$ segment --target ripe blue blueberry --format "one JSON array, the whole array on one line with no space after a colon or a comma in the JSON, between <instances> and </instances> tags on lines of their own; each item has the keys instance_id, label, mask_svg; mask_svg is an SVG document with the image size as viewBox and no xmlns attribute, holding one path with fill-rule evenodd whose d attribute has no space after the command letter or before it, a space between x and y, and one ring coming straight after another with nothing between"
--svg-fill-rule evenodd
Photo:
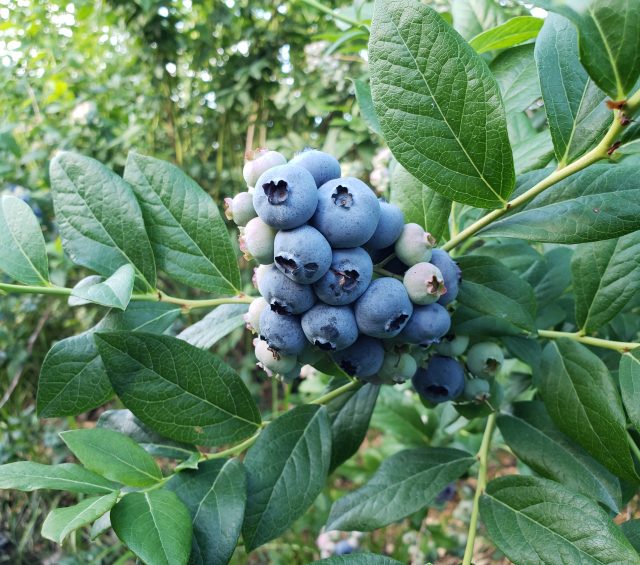
<instances>
[{"instance_id":1,"label":"ripe blue blueberry","mask_svg":"<svg viewBox=\"0 0 640 565\"><path fill-rule=\"evenodd\" d=\"M260 326L260 338L265 341L273 352L278 355L295 356L301 353L305 349L306 342L299 317L280 314L270 308L265 308L260 315L259 328Z\"/></svg>"},{"instance_id":2,"label":"ripe blue blueberry","mask_svg":"<svg viewBox=\"0 0 640 565\"><path fill-rule=\"evenodd\" d=\"M309 342L321 349L327 351L338 351L346 348L353 344L358 337L358 329L353 312L349 306L334 306L318 303L302 316L302 328Z\"/></svg>"},{"instance_id":3,"label":"ripe blue blueberry","mask_svg":"<svg viewBox=\"0 0 640 565\"><path fill-rule=\"evenodd\" d=\"M400 236L403 230L404 222L404 214L398 207L383 200L380 200L380 216L374 233L371 238L366 242L366 249L377 250L386 248L393 245Z\"/></svg>"},{"instance_id":4,"label":"ripe blue blueberry","mask_svg":"<svg viewBox=\"0 0 640 565\"><path fill-rule=\"evenodd\" d=\"M300 314L310 309L315 302L315 295L311 286L307 285L302 285L293 281L286 276L273 265L269 265L267 269L258 273L258 288L260 293L267 301L270 305L271 309L281 314L292 315Z\"/></svg>"},{"instance_id":5,"label":"ripe blue blueberry","mask_svg":"<svg viewBox=\"0 0 640 565\"><path fill-rule=\"evenodd\" d=\"M335 352L333 355L334 360L347 374L365 379L374 375L380 370L385 356L384 348L379 340L366 336L360 336L354 344L340 351Z\"/></svg>"},{"instance_id":6,"label":"ripe blue blueberry","mask_svg":"<svg viewBox=\"0 0 640 565\"><path fill-rule=\"evenodd\" d=\"M471 401L477 404L481 404L490 398L490 383L486 380L478 378L467 380L464 390L464 396L465 400Z\"/></svg>"},{"instance_id":7,"label":"ripe blue blueberry","mask_svg":"<svg viewBox=\"0 0 640 565\"><path fill-rule=\"evenodd\" d=\"M261 149L253 152L253 159L249 161L245 162L243 169L243 176L245 181L249 187L254 187L259 177L266 171L273 167L286 164L286 158L278 152L265 149Z\"/></svg>"},{"instance_id":8,"label":"ripe blue blueberry","mask_svg":"<svg viewBox=\"0 0 640 565\"><path fill-rule=\"evenodd\" d=\"M415 307L412 316L408 321L399 337L403 341L413 344L419 344L424 346L439 342L441 338L447 334L450 328L451 320L447 310L438 303Z\"/></svg>"},{"instance_id":9,"label":"ripe blue blueberry","mask_svg":"<svg viewBox=\"0 0 640 565\"><path fill-rule=\"evenodd\" d=\"M251 219L256 217L257 215L253 205L253 195L246 191L238 194L231 198L225 198L225 214L228 220L233 220L237 226L245 226Z\"/></svg>"},{"instance_id":10,"label":"ripe blue blueberry","mask_svg":"<svg viewBox=\"0 0 640 565\"><path fill-rule=\"evenodd\" d=\"M404 275L403 282L411 299L415 304L424 305L436 302L442 295L446 293L446 289L442 274L436 266L426 262L420 262L408 269Z\"/></svg>"},{"instance_id":11,"label":"ripe blue blueberry","mask_svg":"<svg viewBox=\"0 0 640 565\"><path fill-rule=\"evenodd\" d=\"M322 185L318 190L318 205L311 222L325 237L333 248L348 248L359 247L368 241L375 231L380 214L380 205L373 191L364 183L358 179L349 177L332 180Z\"/></svg>"},{"instance_id":12,"label":"ripe blue blueberry","mask_svg":"<svg viewBox=\"0 0 640 565\"><path fill-rule=\"evenodd\" d=\"M278 229L292 229L300 226L309 220L314 214L318 201L318 192L312 176L306 169L295 165L288 164L270 168L259 177L253 195L253 203L258 216L267 224Z\"/></svg>"},{"instance_id":13,"label":"ripe blue blueberry","mask_svg":"<svg viewBox=\"0 0 640 565\"><path fill-rule=\"evenodd\" d=\"M334 555L342 555L351 554L355 549L351 543L347 540L339 540L336 544L334 550Z\"/></svg>"},{"instance_id":14,"label":"ripe blue blueberry","mask_svg":"<svg viewBox=\"0 0 640 565\"><path fill-rule=\"evenodd\" d=\"M408 266L412 266L421 262L428 262L431 258L433 246L435 245L435 239L419 225L414 223L409 223L404 225L402 232L395 243L395 252L398 259Z\"/></svg>"},{"instance_id":15,"label":"ripe blue blueberry","mask_svg":"<svg viewBox=\"0 0 640 565\"><path fill-rule=\"evenodd\" d=\"M415 389L421 397L430 402L435 404L456 399L463 393L465 385L464 370L461 364L455 360L451 358L443 356L435 356L430 359L426 369L418 369L412 380L413 385Z\"/></svg>"},{"instance_id":16,"label":"ripe blue blueberry","mask_svg":"<svg viewBox=\"0 0 640 565\"><path fill-rule=\"evenodd\" d=\"M436 351L441 354L452 357L462 355L467 349L469 342L469 337L464 335L457 335L450 333L442 338L440 342L435 347Z\"/></svg>"},{"instance_id":17,"label":"ripe blue blueberry","mask_svg":"<svg viewBox=\"0 0 640 565\"><path fill-rule=\"evenodd\" d=\"M330 154L320 151L312 149L305 149L294 157L290 162L293 164L303 167L309 171L313 177L318 188L319 187L331 180L341 177L341 170L339 162Z\"/></svg>"},{"instance_id":18,"label":"ripe blue blueberry","mask_svg":"<svg viewBox=\"0 0 640 565\"><path fill-rule=\"evenodd\" d=\"M496 375L504 362L504 356L500 347L496 344L492 342L481 342L473 345L469 350L467 354L467 365L471 373L478 377L492 378Z\"/></svg>"},{"instance_id":19,"label":"ripe blue blueberry","mask_svg":"<svg viewBox=\"0 0 640 565\"><path fill-rule=\"evenodd\" d=\"M431 258L430 262L437 267L441 271L447 291L438 301L441 305L446 305L454 301L457 296L461 279L461 273L460 269L447 252L440 249L434 249Z\"/></svg>"},{"instance_id":20,"label":"ripe blue blueberry","mask_svg":"<svg viewBox=\"0 0 640 565\"><path fill-rule=\"evenodd\" d=\"M270 373L284 375L295 369L297 360L295 356L291 356L283 355L270 349L267 342L256 338L254 341L255 354L261 368Z\"/></svg>"},{"instance_id":21,"label":"ripe blue blueberry","mask_svg":"<svg viewBox=\"0 0 640 565\"><path fill-rule=\"evenodd\" d=\"M319 231L307 224L291 230L280 230L275 237L273 259L277 268L291 279L302 284L310 284L319 280L328 270L332 260L332 253L330 245Z\"/></svg>"},{"instance_id":22,"label":"ripe blue blueberry","mask_svg":"<svg viewBox=\"0 0 640 565\"><path fill-rule=\"evenodd\" d=\"M249 306L247 313L244 314L243 318L246 324L246 327L254 333L259 334L260 330L259 325L260 316L263 310L269 306L266 300L262 297L258 297L253 300Z\"/></svg>"},{"instance_id":23,"label":"ripe blue blueberry","mask_svg":"<svg viewBox=\"0 0 640 565\"><path fill-rule=\"evenodd\" d=\"M393 351L388 351L385 355L384 361L378 373L381 382L391 384L402 383L412 378L417 369L417 364L415 358L407 352L400 353Z\"/></svg>"},{"instance_id":24,"label":"ripe blue blueberry","mask_svg":"<svg viewBox=\"0 0 640 565\"><path fill-rule=\"evenodd\" d=\"M274 240L277 232L258 217L250 220L245 227L240 227L240 231L239 246L246 260L254 259L261 264L271 264L274 260Z\"/></svg>"},{"instance_id":25,"label":"ripe blue blueberry","mask_svg":"<svg viewBox=\"0 0 640 565\"><path fill-rule=\"evenodd\" d=\"M407 323L413 311L413 307L404 285L398 280L387 277L383 277L373 281L368 288L355 304L355 314L359 329L363 334L379 338L391 338L399 334Z\"/></svg>"},{"instance_id":26,"label":"ripe blue blueberry","mask_svg":"<svg viewBox=\"0 0 640 565\"><path fill-rule=\"evenodd\" d=\"M324 276L314 284L314 290L319 299L330 305L344 305L352 303L363 294L370 284L373 272L373 265L369 254L361 248L333 250L331 266Z\"/></svg>"}]
</instances>

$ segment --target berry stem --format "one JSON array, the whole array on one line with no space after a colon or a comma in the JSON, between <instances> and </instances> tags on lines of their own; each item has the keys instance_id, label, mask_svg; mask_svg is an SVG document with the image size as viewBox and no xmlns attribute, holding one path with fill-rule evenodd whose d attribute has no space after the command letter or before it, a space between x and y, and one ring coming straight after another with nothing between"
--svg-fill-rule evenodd
<instances>
[{"instance_id":1,"label":"berry stem","mask_svg":"<svg viewBox=\"0 0 640 565\"><path fill-rule=\"evenodd\" d=\"M467 540L462 565L471 565L472 561L479 514L479 501L486 488L487 481L488 459L492 436L495 427L496 413L494 412L488 417L480 448L477 457L479 461L479 466L477 483L474 498Z\"/></svg>"},{"instance_id":2,"label":"berry stem","mask_svg":"<svg viewBox=\"0 0 640 565\"><path fill-rule=\"evenodd\" d=\"M310 404L318 404L322 405L327 403L341 395L346 392L360 388L363 384L359 382L354 380L346 384L333 390L310 402Z\"/></svg>"},{"instance_id":3,"label":"berry stem","mask_svg":"<svg viewBox=\"0 0 640 565\"><path fill-rule=\"evenodd\" d=\"M397 275L387 270L377 266L374 266L374 272L385 277L389 277L394 278L398 280L403 281L403 277L399 275Z\"/></svg>"},{"instance_id":4,"label":"berry stem","mask_svg":"<svg viewBox=\"0 0 640 565\"><path fill-rule=\"evenodd\" d=\"M595 337L585 336L578 332L573 333L569 332L546 330L538 330L538 335L541 337L551 339L571 339L583 344L617 351L622 354L630 351L640 346L640 343L614 341Z\"/></svg>"},{"instance_id":5,"label":"berry stem","mask_svg":"<svg viewBox=\"0 0 640 565\"><path fill-rule=\"evenodd\" d=\"M624 127L621 117L623 110L618 109L614 111L612 124L604 137L597 146L572 163L564 165L562 163L553 172L527 191L510 201L503 207L490 212L454 236L442 246L445 251L449 251L498 219L515 208L527 202L548 188L577 172L600 160L611 158L612 149ZM640 106L640 91L638 91L624 105L624 116L632 116Z\"/></svg>"}]
</instances>

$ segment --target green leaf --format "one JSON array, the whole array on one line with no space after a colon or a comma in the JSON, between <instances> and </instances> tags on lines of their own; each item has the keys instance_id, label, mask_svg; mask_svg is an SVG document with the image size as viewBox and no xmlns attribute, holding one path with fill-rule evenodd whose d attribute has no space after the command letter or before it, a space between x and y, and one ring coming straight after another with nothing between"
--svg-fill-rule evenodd
<instances>
[{"instance_id":1,"label":"green leaf","mask_svg":"<svg viewBox=\"0 0 640 565\"><path fill-rule=\"evenodd\" d=\"M584 244L577 247L571 263L571 270L576 301L576 322L585 332L590 333L603 327L619 313L640 290L640 231L616 239Z\"/></svg>"},{"instance_id":2,"label":"green leaf","mask_svg":"<svg viewBox=\"0 0 640 565\"><path fill-rule=\"evenodd\" d=\"M543 27L536 42L535 55L545 109L557 159L560 164L567 164L583 154L603 136L612 119L612 112L604 105L605 95L590 78L580 63L578 53L578 35L574 26L562 16L550 14L545 18Z\"/></svg>"},{"instance_id":3,"label":"green leaf","mask_svg":"<svg viewBox=\"0 0 640 565\"><path fill-rule=\"evenodd\" d=\"M41 534L45 538L60 544L62 544L67 535L79 528L88 525L110 510L117 502L119 494L117 491L110 494L99 497L91 497L84 500L73 506L53 509L47 516L42 526Z\"/></svg>"},{"instance_id":4,"label":"green leaf","mask_svg":"<svg viewBox=\"0 0 640 565\"><path fill-rule=\"evenodd\" d=\"M478 207L491 208L501 207L512 191L515 177L505 118L497 84L484 60L432 9L416 0L376 0L369 46L372 97L385 139L397 160L423 184L451 199Z\"/></svg>"},{"instance_id":5,"label":"green leaf","mask_svg":"<svg viewBox=\"0 0 640 565\"><path fill-rule=\"evenodd\" d=\"M498 416L497 423L504 440L517 457L541 476L557 481L577 492L603 503L617 513L622 505L620 484L617 478L596 461L585 451L556 428L541 402L535 401L514 403L514 416L505 414Z\"/></svg>"},{"instance_id":6,"label":"green leaf","mask_svg":"<svg viewBox=\"0 0 640 565\"><path fill-rule=\"evenodd\" d=\"M418 411L414 399L406 396L403 392L392 387L384 386L380 390L378 400L372 418L371 426L394 436L405 444L414 445L423 445L429 442L427 428Z\"/></svg>"},{"instance_id":7,"label":"green leaf","mask_svg":"<svg viewBox=\"0 0 640 565\"><path fill-rule=\"evenodd\" d=\"M0 466L0 489L14 489L28 492L41 489L49 489L88 494L107 494L117 489L118 485L109 481L77 464L66 463L57 465L47 465L26 461L21 461Z\"/></svg>"},{"instance_id":8,"label":"green leaf","mask_svg":"<svg viewBox=\"0 0 640 565\"><path fill-rule=\"evenodd\" d=\"M618 392L605 365L596 355L580 344L564 338L548 344L543 351L540 386L539 390L549 414L558 428L572 439L584 447L589 453L619 477L634 482L638 481L626 439L626 420Z\"/></svg>"},{"instance_id":9,"label":"green leaf","mask_svg":"<svg viewBox=\"0 0 640 565\"><path fill-rule=\"evenodd\" d=\"M148 565L183 565L188 562L191 549L192 532L191 519L187 509L174 492L166 490L154 490L149 492L128 494L121 499L111 511L111 524L118 538L137 556Z\"/></svg>"},{"instance_id":10,"label":"green leaf","mask_svg":"<svg viewBox=\"0 0 640 565\"><path fill-rule=\"evenodd\" d=\"M188 470L175 474L166 485L166 489L173 490L190 512L193 528L193 536L190 560L190 565L226 565L234 552L240 533L244 517L246 498L246 473L241 462L235 459L220 459L203 462L197 471Z\"/></svg>"},{"instance_id":11,"label":"green leaf","mask_svg":"<svg viewBox=\"0 0 640 565\"><path fill-rule=\"evenodd\" d=\"M572 563L589 564L627 565L640 563L640 559L620 530L607 514L597 503L554 482L534 477L508 476L490 482L480 501L480 513L490 538L503 553L514 563L543 563L551 565Z\"/></svg>"},{"instance_id":12,"label":"green leaf","mask_svg":"<svg viewBox=\"0 0 640 565\"><path fill-rule=\"evenodd\" d=\"M250 393L236 372L214 355L175 338L144 333L114 332L95 334L96 344L114 389L125 406L153 430L170 439L191 444L214 446L240 441L256 432L261 422L259 411Z\"/></svg>"},{"instance_id":13,"label":"green leaf","mask_svg":"<svg viewBox=\"0 0 640 565\"><path fill-rule=\"evenodd\" d=\"M135 272L133 266L127 264L117 269L115 273L105 280L96 284L84 285L76 285L72 292L72 296L88 302L124 310L127 308L133 291Z\"/></svg>"},{"instance_id":14,"label":"green leaf","mask_svg":"<svg viewBox=\"0 0 640 565\"><path fill-rule=\"evenodd\" d=\"M50 163L51 186L55 213L64 248L74 262L108 277L124 264L133 264L137 274L150 290L156 286L156 270L151 245L146 233L141 211L130 186L112 171L94 159L68 152L58 154Z\"/></svg>"},{"instance_id":15,"label":"green leaf","mask_svg":"<svg viewBox=\"0 0 640 565\"><path fill-rule=\"evenodd\" d=\"M10 195L5 195L0 198L0 271L4 272L11 278L26 285L47 285L49 280L48 261L46 253L45 242L40 225L29 205L17 197Z\"/></svg>"},{"instance_id":16,"label":"green leaf","mask_svg":"<svg viewBox=\"0 0 640 565\"><path fill-rule=\"evenodd\" d=\"M107 410L101 414L96 425L97 427L109 429L125 435L131 438L150 454L155 457L162 457L183 460L188 460L195 455L199 456L199 452L191 446L167 439L147 428L131 411L124 409Z\"/></svg>"},{"instance_id":17,"label":"green leaf","mask_svg":"<svg viewBox=\"0 0 640 565\"><path fill-rule=\"evenodd\" d=\"M359 79L354 79L353 82L355 93L362 117L371 131L376 134L382 136L382 132L380 124L374 108L369 83Z\"/></svg>"},{"instance_id":18,"label":"green leaf","mask_svg":"<svg viewBox=\"0 0 640 565\"><path fill-rule=\"evenodd\" d=\"M55 344L47 354L41 368L37 394L37 409L39 417L46 418L80 414L104 404L114 393L93 338L95 332L109 330L126 330L137 331L141 330L160 333L167 329L180 314L179 308L173 305L163 303L135 302L130 304L125 312L111 311L93 328L79 335L63 339Z\"/></svg>"},{"instance_id":19,"label":"green leaf","mask_svg":"<svg viewBox=\"0 0 640 565\"><path fill-rule=\"evenodd\" d=\"M217 307L199 321L183 330L177 337L196 347L203 349L210 349L214 344L237 328L241 327L244 323L244 315L248 309L248 304L224 304Z\"/></svg>"},{"instance_id":20,"label":"green leaf","mask_svg":"<svg viewBox=\"0 0 640 565\"><path fill-rule=\"evenodd\" d=\"M196 182L170 163L131 152L128 157L124 174L125 180L131 184L142 209L144 219L158 267L174 279L188 285L221 295L238 294L240 286L240 275L236 255L230 240L226 225L212 199Z\"/></svg>"},{"instance_id":21,"label":"green leaf","mask_svg":"<svg viewBox=\"0 0 640 565\"><path fill-rule=\"evenodd\" d=\"M467 40L471 39L484 31L495 27L504 21L504 10L497 3L492 0L457 0L451 3L451 8L453 19L455 29Z\"/></svg>"},{"instance_id":22,"label":"green leaf","mask_svg":"<svg viewBox=\"0 0 640 565\"><path fill-rule=\"evenodd\" d=\"M638 553L640 553L640 519L634 519L620 524L621 529L623 533L627 539Z\"/></svg>"},{"instance_id":23,"label":"green leaf","mask_svg":"<svg viewBox=\"0 0 640 565\"><path fill-rule=\"evenodd\" d=\"M162 479L162 474L154 459L131 439L123 434L102 428L83 429L61 432L60 436L67 446L86 468L112 480L120 482L128 486L141 487L153 485Z\"/></svg>"},{"instance_id":24,"label":"green leaf","mask_svg":"<svg viewBox=\"0 0 640 565\"><path fill-rule=\"evenodd\" d=\"M546 166L552 160L554 153L553 144L549 130L545 129L535 134L528 138L513 144L513 153L516 170L516 174L520 175Z\"/></svg>"},{"instance_id":25,"label":"green leaf","mask_svg":"<svg viewBox=\"0 0 640 565\"><path fill-rule=\"evenodd\" d=\"M351 394L343 394L328 403L326 407L331 425L332 449L330 471L334 470L357 452L366 435L379 392L380 386L366 384Z\"/></svg>"},{"instance_id":26,"label":"green leaf","mask_svg":"<svg viewBox=\"0 0 640 565\"><path fill-rule=\"evenodd\" d=\"M535 38L543 25L543 20L532 16L517 16L496 27L487 30L477 35L468 42L479 54L494 50L507 48L515 46Z\"/></svg>"},{"instance_id":27,"label":"green leaf","mask_svg":"<svg viewBox=\"0 0 640 565\"><path fill-rule=\"evenodd\" d=\"M313 561L311 565L400 565L400 562L387 556L369 553L355 553L345 555L333 556L329 558Z\"/></svg>"},{"instance_id":28,"label":"green leaf","mask_svg":"<svg viewBox=\"0 0 640 565\"><path fill-rule=\"evenodd\" d=\"M533 199L520 211L494 223L479 232L486 237L514 237L531 241L562 243L581 243L604 240L622 236L640 229L640 188L635 179L638 164L634 161L615 165L605 164L596 164L559 182Z\"/></svg>"},{"instance_id":29,"label":"green leaf","mask_svg":"<svg viewBox=\"0 0 640 565\"><path fill-rule=\"evenodd\" d=\"M507 114L524 111L532 105L541 96L540 87L535 65L533 45L524 45L507 50L496 57L490 67L499 85Z\"/></svg>"},{"instance_id":30,"label":"green leaf","mask_svg":"<svg viewBox=\"0 0 640 565\"><path fill-rule=\"evenodd\" d=\"M640 353L637 349L621 356L619 368L619 381L622 400L630 421L637 431L640 431Z\"/></svg>"},{"instance_id":31,"label":"green leaf","mask_svg":"<svg viewBox=\"0 0 640 565\"><path fill-rule=\"evenodd\" d=\"M327 530L348 530L371 531L388 525L428 506L449 483L458 478L475 462L475 458L468 453L456 449L427 447L401 451L384 460L382 464L369 482L359 489L340 498L333 504L327 523Z\"/></svg>"},{"instance_id":32,"label":"green leaf","mask_svg":"<svg viewBox=\"0 0 640 565\"><path fill-rule=\"evenodd\" d=\"M451 200L432 190L423 184L397 162L391 173L390 201L403 211L406 223L415 223L421 226L437 240L441 240L448 232L448 222L452 204Z\"/></svg>"},{"instance_id":33,"label":"green leaf","mask_svg":"<svg viewBox=\"0 0 640 565\"><path fill-rule=\"evenodd\" d=\"M571 20L578 30L579 36L580 58L582 64L596 84L612 98L622 100L631 91L640 75L640 59L636 56L640 49L640 12L635 0L534 0L533 4L550 11L559 13Z\"/></svg>"},{"instance_id":34,"label":"green leaf","mask_svg":"<svg viewBox=\"0 0 640 565\"><path fill-rule=\"evenodd\" d=\"M478 255L456 258L464 275L457 300L459 305L453 317L453 325L459 334L480 334L500 336L529 334L535 331L534 315L536 309L535 296L531 286L495 259Z\"/></svg>"},{"instance_id":35,"label":"green leaf","mask_svg":"<svg viewBox=\"0 0 640 565\"><path fill-rule=\"evenodd\" d=\"M539 307L551 304L557 300L571 284L570 262L573 254L571 249L564 247L557 247L549 251L543 256L529 269L524 273L523 278L532 285L536 297L536 301Z\"/></svg>"},{"instance_id":36,"label":"green leaf","mask_svg":"<svg viewBox=\"0 0 640 565\"><path fill-rule=\"evenodd\" d=\"M326 408L315 405L299 406L277 418L264 429L253 446L248 450L244 462L248 475L248 497L242 534L248 552L281 535L298 518L304 513L323 489L328 472L331 458L331 434Z\"/></svg>"}]
</instances>

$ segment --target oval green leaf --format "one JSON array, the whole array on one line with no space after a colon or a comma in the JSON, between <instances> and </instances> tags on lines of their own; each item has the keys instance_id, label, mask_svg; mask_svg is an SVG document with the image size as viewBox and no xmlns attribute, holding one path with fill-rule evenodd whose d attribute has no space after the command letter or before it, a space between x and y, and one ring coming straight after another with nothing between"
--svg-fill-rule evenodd
<instances>
[{"instance_id":1,"label":"oval green leaf","mask_svg":"<svg viewBox=\"0 0 640 565\"><path fill-rule=\"evenodd\" d=\"M515 46L535 38L543 25L543 20L532 16L517 16L496 27L487 30L477 35L470 40L469 44L480 54L494 50L507 48Z\"/></svg>"}]
</instances>

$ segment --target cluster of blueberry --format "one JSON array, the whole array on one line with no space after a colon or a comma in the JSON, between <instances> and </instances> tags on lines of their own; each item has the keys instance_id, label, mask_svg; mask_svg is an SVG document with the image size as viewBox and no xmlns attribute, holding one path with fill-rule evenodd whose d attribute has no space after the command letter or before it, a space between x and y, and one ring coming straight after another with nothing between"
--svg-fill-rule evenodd
<instances>
[{"instance_id":1,"label":"cluster of blueberry","mask_svg":"<svg viewBox=\"0 0 640 565\"><path fill-rule=\"evenodd\" d=\"M260 336L254 341L255 353L263 370L286 378L298 375L301 364L319 365L327 356L348 374L370 383L393 384L413 378L413 385L423 398L434 403L459 398L465 390L464 368L453 357L465 351L468 338L446 338L452 321L446 308L457 296L461 273L457 265L444 250L434 249L435 241L419 224L404 224L404 215L398 207L378 198L368 185L356 178L341 176L340 164L332 155L316 150L305 150L288 162L279 152L264 150L247 162L243 171L249 190L226 201L228 218L240 226L240 246L247 259L254 258L260 265L255 269L254 282L261 295L250 306L246 319L249 328ZM437 353L425 363L430 345L437 344Z\"/></svg>"}]
</instances>

